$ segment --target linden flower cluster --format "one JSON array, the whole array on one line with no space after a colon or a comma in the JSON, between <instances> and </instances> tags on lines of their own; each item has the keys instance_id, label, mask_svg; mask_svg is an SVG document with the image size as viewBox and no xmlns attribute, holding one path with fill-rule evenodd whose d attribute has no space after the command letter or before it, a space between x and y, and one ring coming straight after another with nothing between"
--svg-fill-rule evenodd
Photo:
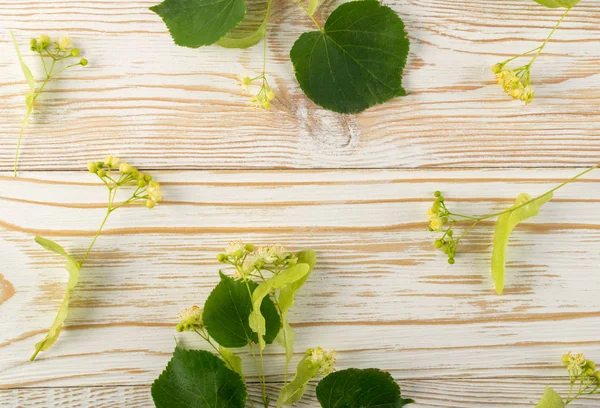
<instances>
[{"instance_id":1,"label":"linden flower cluster","mask_svg":"<svg viewBox=\"0 0 600 408\"><path fill-rule=\"evenodd\" d=\"M581 353L572 353L570 352L562 356L562 363L568 369L571 386L566 401L566 405L582 395L588 395L600 393L600 371L596 370L596 366L594 362L588 359ZM574 385L579 381L579 386L577 390L574 390ZM577 392L573 395L572 395L574 391Z\"/></svg>"},{"instance_id":2,"label":"linden flower cluster","mask_svg":"<svg viewBox=\"0 0 600 408\"><path fill-rule=\"evenodd\" d=\"M179 313L180 322L177 324L176 329L178 332L187 331L193 331L202 330L204 326L203 321L203 309L195 305L191 307L186 309Z\"/></svg>"},{"instance_id":3,"label":"linden flower cluster","mask_svg":"<svg viewBox=\"0 0 600 408\"><path fill-rule=\"evenodd\" d=\"M444 202L444 198L439 190L434 193L435 200L431 207L429 208L427 213L429 221L429 225L428 228L430 232L443 232L442 236L434 241L435 247L445 253L448 257L448 263L454 265L455 261L456 250L458 246L459 239L454 239L453 237L454 233L452 228L455 222L450 212Z\"/></svg>"},{"instance_id":4,"label":"linden flower cluster","mask_svg":"<svg viewBox=\"0 0 600 408\"><path fill-rule=\"evenodd\" d=\"M236 267L234 279L245 279L251 276L260 276L263 270L277 274L281 271L297 263L297 258L283 246L279 245L266 246L257 248L252 244L247 244L240 241L232 241L222 254L217 255L218 262L227 263Z\"/></svg>"},{"instance_id":5,"label":"linden flower cluster","mask_svg":"<svg viewBox=\"0 0 600 408\"><path fill-rule=\"evenodd\" d=\"M43 57L50 57L55 61L63 60L72 57L76 58L80 56L80 49L72 47L72 42L67 36L60 37L54 42L48 35L44 34L38 39L34 38L30 40L30 50L36 52ZM73 65L77 65L86 66L88 63L87 59L83 58Z\"/></svg>"},{"instance_id":6,"label":"linden flower cluster","mask_svg":"<svg viewBox=\"0 0 600 408\"><path fill-rule=\"evenodd\" d=\"M336 363L337 357L337 352L334 350L325 350L320 347L313 349L307 349L306 355L311 363L320 367L318 372L325 377L335 371L334 367Z\"/></svg>"},{"instance_id":7,"label":"linden flower cluster","mask_svg":"<svg viewBox=\"0 0 600 408\"><path fill-rule=\"evenodd\" d=\"M104 161L96 162L89 162L87 167L90 172L97 175L111 191L116 189L121 186L135 186L137 187L132 196L120 206L136 201L145 201L146 208L152 208L163 198L160 184L149 175L142 172L125 162L121 162L119 158L112 156L107 156ZM113 171L120 172L119 178L113 174Z\"/></svg>"},{"instance_id":8,"label":"linden flower cluster","mask_svg":"<svg viewBox=\"0 0 600 408\"><path fill-rule=\"evenodd\" d=\"M503 88L505 93L515 99L518 99L528 104L533 101L535 94L530 83L530 69L529 65L522 66L514 70L506 68L504 63L494 64L492 70L496 76L497 81Z\"/></svg>"},{"instance_id":9,"label":"linden flower cluster","mask_svg":"<svg viewBox=\"0 0 600 408\"><path fill-rule=\"evenodd\" d=\"M264 74L251 78L248 76L243 77L236 75L237 80L242 89L241 93L252 95L250 101L250 105L255 108L269 110L271 109L271 101L275 98L275 94L269 84ZM252 90L254 82L261 80L261 85L257 94L252 94Z\"/></svg>"}]
</instances>

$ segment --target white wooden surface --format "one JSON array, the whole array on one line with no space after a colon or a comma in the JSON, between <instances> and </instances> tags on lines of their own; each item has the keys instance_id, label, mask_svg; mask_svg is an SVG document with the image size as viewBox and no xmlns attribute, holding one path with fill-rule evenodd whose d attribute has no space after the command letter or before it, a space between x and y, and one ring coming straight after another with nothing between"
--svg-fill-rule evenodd
<instances>
[{"instance_id":1,"label":"white wooden surface","mask_svg":"<svg viewBox=\"0 0 600 408\"><path fill-rule=\"evenodd\" d=\"M532 407L548 384L564 390L565 381L559 359L567 350L580 351L600 360L600 171L560 191L538 216L513 233L505 295L493 294L488 262L493 225L485 223L474 231L453 267L431 247L433 238L426 230L425 213L435 189L443 190L454 209L469 213L488 213L508 206L519 192L540 193L598 161L600 120L600 0L585 0L573 10L533 70L537 100L528 107L503 97L489 70L493 63L539 44L560 14L525 0L398 0L386 2L404 18L413 45L405 79L410 95L354 116L340 116L318 109L299 92L287 55L296 37L311 27L291 2L275 4L268 65L278 96L272 113L251 110L232 79L235 73L258 72L261 50L187 49L174 47L160 19L146 9L155 1L0 1L0 169L0 396L0 407L152 407L148 386L165 365L171 352L177 311L194 303L201 304L217 281L216 253L230 240L240 238L259 243L283 243L295 250L315 248L319 263L290 315L297 332L297 351L317 345L339 350L339 368L375 366L390 371L418 407ZM36 233L56 240L73 253L82 255L104 214L105 189L84 168L86 161L103 157L110 152L154 173L164 184L165 202L154 210L131 207L114 212L82 272L65 329L55 346L32 363L27 359L53 319L64 292L66 276L59 259L34 244ZM24 138L20 178L10 174L26 88L6 29L11 28L24 48L31 36L69 34L91 64L56 81L42 97ZM280 387L283 367L280 348L267 348L268 378L274 395ZM322 21L339 2L325 2L317 17ZM318 407L312 387L301 407ZM573 407L596 407L599 401L587 398ZM194 347L203 344L184 335L181 340ZM35 72L35 58L25 53Z\"/></svg>"}]
</instances>

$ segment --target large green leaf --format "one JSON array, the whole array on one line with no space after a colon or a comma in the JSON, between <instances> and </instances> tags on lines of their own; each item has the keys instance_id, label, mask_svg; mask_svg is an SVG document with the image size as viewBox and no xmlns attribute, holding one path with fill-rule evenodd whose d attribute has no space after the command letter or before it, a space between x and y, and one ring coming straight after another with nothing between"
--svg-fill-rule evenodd
<instances>
[{"instance_id":1,"label":"large green leaf","mask_svg":"<svg viewBox=\"0 0 600 408\"><path fill-rule=\"evenodd\" d=\"M201 350L187 350L177 347L174 352L172 357L164 371L152 384L151 393L156 407L161 408L244 408L247 397L245 385L240 375L226 367L223 361L211 353Z\"/></svg>"},{"instance_id":2,"label":"large green leaf","mask_svg":"<svg viewBox=\"0 0 600 408\"><path fill-rule=\"evenodd\" d=\"M569 8L574 6L580 2L582 0L533 0L540 4L550 8L556 8L560 7Z\"/></svg>"},{"instance_id":3,"label":"large green leaf","mask_svg":"<svg viewBox=\"0 0 600 408\"><path fill-rule=\"evenodd\" d=\"M525 205L524 204L531 200L531 196L527 194L520 194L517 198L515 203L510 209L515 209L504 213L499 216L496 223L493 244L493 248L491 261L492 277L497 294L503 293L505 272L505 255L510 235L514 228L521 222L538 214L541 206L552 198L552 194L547 194Z\"/></svg>"},{"instance_id":4,"label":"large green leaf","mask_svg":"<svg viewBox=\"0 0 600 408\"><path fill-rule=\"evenodd\" d=\"M248 0L246 3L247 11L244 20L217 42L216 44L225 48L247 48L259 43L266 33L267 26L270 15L272 0Z\"/></svg>"},{"instance_id":5,"label":"large green leaf","mask_svg":"<svg viewBox=\"0 0 600 408\"><path fill-rule=\"evenodd\" d=\"M251 281L247 281L248 286L242 280L235 280L220 273L221 281L210 294L205 303L203 315L203 321L209 334L219 345L229 348L238 348L246 346L251 341L258 344L258 337L249 326L249 317L252 310L252 299L248 289L252 292L259 286ZM260 309L262 315L266 320L266 330L264 341L268 344L272 343L280 330L280 318L275 306L269 297L265 297L262 301Z\"/></svg>"},{"instance_id":6,"label":"large green leaf","mask_svg":"<svg viewBox=\"0 0 600 408\"><path fill-rule=\"evenodd\" d=\"M341 5L331 13L322 31L315 31L302 34L293 46L290 56L294 66L297 80L305 94L317 104L327 109L342 113L356 113L395 97L405 95L405 91L402 86L402 73L405 66L409 49L409 41L405 34L403 22L391 8L382 5L377 1L368 0L346 3Z\"/></svg>"},{"instance_id":7,"label":"large green leaf","mask_svg":"<svg viewBox=\"0 0 600 408\"><path fill-rule=\"evenodd\" d=\"M244 17L246 10L245 0L167 0L149 9L160 16L167 26L176 44L182 46L195 48L215 43L240 23Z\"/></svg>"},{"instance_id":8,"label":"large green leaf","mask_svg":"<svg viewBox=\"0 0 600 408\"><path fill-rule=\"evenodd\" d=\"M311 250L298 252L297 256L299 264L307 264L310 270L300 279L282 288L279 293L278 302L281 314L281 329L276 339L279 344L285 348L286 356L286 367L288 366L293 356L293 347L295 339L295 334L287 319L288 310L294 305L294 298L299 289L302 287L310 275L316 263L316 256L315 252Z\"/></svg>"},{"instance_id":9,"label":"large green leaf","mask_svg":"<svg viewBox=\"0 0 600 408\"><path fill-rule=\"evenodd\" d=\"M535 408L564 408L565 404L559 394L550 387L547 388L541 399Z\"/></svg>"},{"instance_id":10,"label":"large green leaf","mask_svg":"<svg viewBox=\"0 0 600 408\"><path fill-rule=\"evenodd\" d=\"M288 285L300 280L309 273L310 269L309 264L296 264L259 284L259 285L253 293L252 300L252 311L249 317L249 325L252 330L258 334L258 342L262 351L266 344L264 338L266 331L266 321L264 316L262 315L261 310L258 306L262 304L263 300L268 297L272 290L277 289L281 289Z\"/></svg>"},{"instance_id":11,"label":"large green leaf","mask_svg":"<svg viewBox=\"0 0 600 408\"><path fill-rule=\"evenodd\" d=\"M298 364L295 378L289 383L282 387L277 403L277 408L291 405L299 401L302 397L306 389L307 384L312 378L316 376L320 366L318 365L312 364L308 356L304 356L299 362Z\"/></svg>"},{"instance_id":12,"label":"large green leaf","mask_svg":"<svg viewBox=\"0 0 600 408\"><path fill-rule=\"evenodd\" d=\"M55 343L59 336L69 311L69 300L73 289L76 285L78 281L81 267L79 263L73 258L67 254L63 247L51 240L38 236L35 239L37 243L46 249L60 255L66 259L65 268L69 272L69 277L65 294L63 301L55 318L45 338L35 345L35 351L31 358L32 362L36 357L40 351L46 351Z\"/></svg>"},{"instance_id":13,"label":"large green leaf","mask_svg":"<svg viewBox=\"0 0 600 408\"><path fill-rule=\"evenodd\" d=\"M330 374L319 382L316 391L317 397L323 408L399 408L415 401L401 398L400 388L390 374L376 369L348 369Z\"/></svg>"}]
</instances>

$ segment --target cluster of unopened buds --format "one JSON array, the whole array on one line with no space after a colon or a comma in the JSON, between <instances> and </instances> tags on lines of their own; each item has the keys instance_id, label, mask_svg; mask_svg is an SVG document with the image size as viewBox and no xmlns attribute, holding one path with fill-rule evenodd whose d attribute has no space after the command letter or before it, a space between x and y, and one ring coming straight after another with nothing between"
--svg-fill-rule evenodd
<instances>
[{"instance_id":1,"label":"cluster of unopened buds","mask_svg":"<svg viewBox=\"0 0 600 408\"><path fill-rule=\"evenodd\" d=\"M80 55L80 49L72 47L72 41L67 37L60 37L54 42L48 35L44 34L38 39L34 38L30 40L30 50L39 53L42 57L46 56L51 58L56 61L63 60L69 58L78 58ZM87 59L81 58L75 65L87 66L88 62Z\"/></svg>"},{"instance_id":2,"label":"cluster of unopened buds","mask_svg":"<svg viewBox=\"0 0 600 408\"><path fill-rule=\"evenodd\" d=\"M497 81L503 88L505 93L515 99L518 99L528 104L533 101L535 94L530 83L530 66L526 65L513 70L506 67L506 63L498 63L493 66L492 70L496 76Z\"/></svg>"},{"instance_id":3,"label":"cluster of unopened buds","mask_svg":"<svg viewBox=\"0 0 600 408\"><path fill-rule=\"evenodd\" d=\"M429 224L428 228L430 232L443 232L442 236L434 241L435 247L445 253L448 257L448 263L454 265L455 261L456 250L458 246L459 240L454 238L454 234L453 227L455 222L450 212L447 208L444 202L444 198L440 191L436 191L434 194L435 200L431 207L428 210L428 214Z\"/></svg>"},{"instance_id":4,"label":"cluster of unopened buds","mask_svg":"<svg viewBox=\"0 0 600 408\"><path fill-rule=\"evenodd\" d=\"M277 245L257 247L250 243L246 244L241 241L232 241L224 252L217 256L218 262L230 264L236 267L235 278L240 279L252 276L260 277L261 271L268 271L275 274L297 263L297 258L283 246Z\"/></svg>"},{"instance_id":5,"label":"cluster of unopened buds","mask_svg":"<svg viewBox=\"0 0 600 408\"><path fill-rule=\"evenodd\" d=\"M271 101L275 98L275 94L269 84L264 74L262 74L256 77L252 78L248 76L243 77L235 75L237 80L242 89L241 93L251 95L250 101L250 105L255 108L269 110L271 109ZM257 93L253 94L252 90L256 81L260 81L261 83L260 87Z\"/></svg>"},{"instance_id":6,"label":"cluster of unopened buds","mask_svg":"<svg viewBox=\"0 0 600 408\"><path fill-rule=\"evenodd\" d=\"M90 172L96 174L111 191L116 189L121 186L132 186L137 187L131 197L120 206L136 201L145 201L146 207L153 208L156 204L162 200L162 194L161 187L158 181L154 180L151 175L139 171L136 167L132 166L116 157L112 156L107 156L104 161L96 162L89 162L87 167Z\"/></svg>"}]
</instances>

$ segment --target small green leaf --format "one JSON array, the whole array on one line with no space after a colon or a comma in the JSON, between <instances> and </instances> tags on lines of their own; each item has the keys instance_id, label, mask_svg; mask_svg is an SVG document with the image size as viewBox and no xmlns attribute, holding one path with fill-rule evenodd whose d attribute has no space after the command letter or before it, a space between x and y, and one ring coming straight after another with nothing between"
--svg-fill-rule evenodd
<instances>
[{"instance_id":1,"label":"small green leaf","mask_svg":"<svg viewBox=\"0 0 600 408\"><path fill-rule=\"evenodd\" d=\"M316 391L317 397L323 408L399 408L415 401L401 398L400 388L390 374L376 369L347 369L330 374L319 382Z\"/></svg>"},{"instance_id":2,"label":"small green leaf","mask_svg":"<svg viewBox=\"0 0 600 408\"><path fill-rule=\"evenodd\" d=\"M258 343L262 351L266 344L264 338L266 331L266 321L259 307L265 298L267 298L273 289L281 289L288 285L300 280L309 273L310 269L309 264L296 264L283 271L258 285L252 296L252 311L249 317L249 325L252 330L258 334Z\"/></svg>"},{"instance_id":3,"label":"small green leaf","mask_svg":"<svg viewBox=\"0 0 600 408\"><path fill-rule=\"evenodd\" d=\"M258 285L251 281L247 281L248 285L240 280L235 280L220 273L221 281L213 290L205 302L203 316L203 321L209 334L219 345L229 348L239 348L248 345L250 341L258 344L258 337L249 326L249 318L252 308L252 303L250 292L254 292ZM266 320L266 333L263 340L268 344L272 343L280 329L280 318L275 306L270 298L265 297L259 310Z\"/></svg>"},{"instance_id":4,"label":"small green leaf","mask_svg":"<svg viewBox=\"0 0 600 408\"><path fill-rule=\"evenodd\" d=\"M562 399L558 393L550 387L547 388L541 399L535 408L564 408L565 405Z\"/></svg>"},{"instance_id":5,"label":"small green leaf","mask_svg":"<svg viewBox=\"0 0 600 408\"><path fill-rule=\"evenodd\" d=\"M510 208L517 208L500 215L497 220L495 227L492 256L491 261L492 277L497 294L503 293L505 272L505 255L510 235L514 228L521 222L531 217L538 215L541 206L547 202L552 198L552 193L545 195L526 205L522 205L531 200L531 196L527 194L520 194L517 198L515 204Z\"/></svg>"},{"instance_id":6,"label":"small green leaf","mask_svg":"<svg viewBox=\"0 0 600 408\"><path fill-rule=\"evenodd\" d=\"M21 68L29 86L30 92L32 94L35 89L35 80L29 68L25 63L23 59L20 51L15 37L11 30L11 34L16 51ZM30 102L26 104L30 107Z\"/></svg>"},{"instance_id":7,"label":"small green leaf","mask_svg":"<svg viewBox=\"0 0 600 408\"><path fill-rule=\"evenodd\" d=\"M173 39L177 45L194 48L215 43L241 22L246 12L245 0L166 0L150 9L162 18L169 30Z\"/></svg>"},{"instance_id":8,"label":"small green leaf","mask_svg":"<svg viewBox=\"0 0 600 408\"><path fill-rule=\"evenodd\" d=\"M292 328L287 321L287 315L289 310L294 304L294 299L295 295L304 284L310 275L316 263L316 256L315 252L311 250L298 252L297 256L299 264L306 264L310 267L308 273L298 280L282 288L279 293L278 302L281 313L281 329L276 340L286 350L286 366L289 364L293 356L293 347L295 339L295 334Z\"/></svg>"},{"instance_id":9,"label":"small green leaf","mask_svg":"<svg viewBox=\"0 0 600 408\"><path fill-rule=\"evenodd\" d=\"M30 360L34 360L39 352L48 350L54 344L58 338L69 311L69 300L73 289L76 285L78 281L81 267L79 263L73 258L67 254L63 247L53 241L37 236L35 239L37 243L46 249L64 257L66 260L65 268L69 273L69 278L65 295L58 312L45 338L35 345L35 351Z\"/></svg>"},{"instance_id":10,"label":"small green leaf","mask_svg":"<svg viewBox=\"0 0 600 408\"><path fill-rule=\"evenodd\" d=\"M259 0L249 0L247 3L248 10L243 21L232 30L227 33L223 38L216 42L216 44L225 48L239 48L241 49L248 48L259 43L265 34L270 14L272 0L263 1Z\"/></svg>"},{"instance_id":11,"label":"small green leaf","mask_svg":"<svg viewBox=\"0 0 600 408\"><path fill-rule=\"evenodd\" d=\"M242 361L241 357L237 356L238 355L233 354L232 350L219 345L219 352L221 356L229 368L239 374L243 379L244 377L242 367Z\"/></svg>"},{"instance_id":12,"label":"small green leaf","mask_svg":"<svg viewBox=\"0 0 600 408\"><path fill-rule=\"evenodd\" d=\"M578 4L581 0L533 0L536 1L536 2L549 8L556 8L560 7L569 8L574 6Z\"/></svg>"},{"instance_id":13,"label":"small green leaf","mask_svg":"<svg viewBox=\"0 0 600 408\"><path fill-rule=\"evenodd\" d=\"M174 352L172 357L164 371L152 384L151 392L156 408L245 408L247 393L243 380L239 374L227 368L223 361L211 353L201 350L187 350L177 347Z\"/></svg>"},{"instance_id":14,"label":"small green leaf","mask_svg":"<svg viewBox=\"0 0 600 408\"><path fill-rule=\"evenodd\" d=\"M304 356L299 362L297 368L295 378L289 383L282 387L277 403L277 408L280 408L285 405L289 406L299 401L302 397L306 389L306 387L309 381L316 376L320 366L318 365L312 364L308 356Z\"/></svg>"},{"instance_id":15,"label":"small green leaf","mask_svg":"<svg viewBox=\"0 0 600 408\"><path fill-rule=\"evenodd\" d=\"M405 34L403 22L391 8L382 5L377 1L367 0L347 3L341 5L331 13L322 31L315 31L302 34L295 43L290 54L298 81L305 94L317 104L327 109L342 113L356 113L399 96L406 95L402 85L402 73L406 63L409 49L409 41Z\"/></svg>"}]
</instances>

